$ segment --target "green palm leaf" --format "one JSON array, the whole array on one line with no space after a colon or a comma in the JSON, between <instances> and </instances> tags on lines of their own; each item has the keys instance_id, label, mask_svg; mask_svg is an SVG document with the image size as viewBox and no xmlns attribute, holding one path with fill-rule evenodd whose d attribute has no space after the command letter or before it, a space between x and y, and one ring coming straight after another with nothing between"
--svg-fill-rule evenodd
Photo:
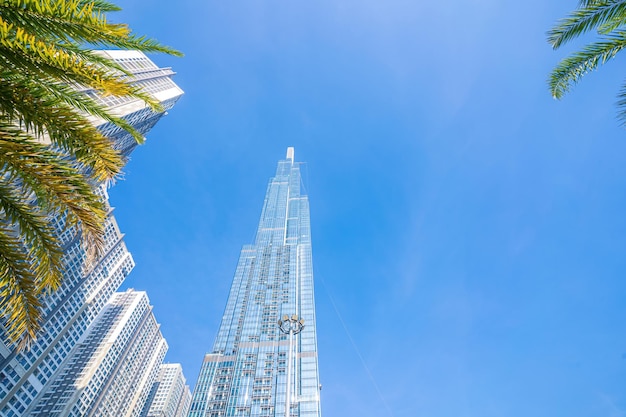
<instances>
[{"instance_id":1,"label":"green palm leaf","mask_svg":"<svg viewBox=\"0 0 626 417\"><path fill-rule=\"evenodd\" d=\"M114 115L84 92L92 91L96 94L122 96L142 100L155 111L162 111L156 100L133 85L133 76L116 63L91 48L119 48L182 55L178 52L151 39L133 34L125 24L109 23L107 14L121 9L104 0L5 0L0 2L0 313L10 338L20 348L28 346L35 338L40 328L42 298L60 284L63 275L62 252L57 236L47 220L51 216L65 216L68 227L75 227L88 252L97 254L103 250L106 209L95 191L99 184L120 174L124 161L108 138L104 137L90 122L91 115L128 131L139 142L143 141L142 135L123 119Z\"/></svg>"},{"instance_id":2,"label":"green palm leaf","mask_svg":"<svg viewBox=\"0 0 626 417\"><path fill-rule=\"evenodd\" d=\"M17 236L13 232L12 228L0 222L0 274L2 281L0 285L0 309L6 321L6 327L9 338L17 343L18 350L28 347L36 337L36 333L39 327L41 302L37 296L37 291L34 274L29 270L29 264L27 256L22 249L23 245Z\"/></svg>"},{"instance_id":3,"label":"green palm leaf","mask_svg":"<svg viewBox=\"0 0 626 417\"><path fill-rule=\"evenodd\" d=\"M610 1L595 2L575 11L568 17L564 19L554 28L548 32L548 42L552 45L554 49L557 49L563 44L593 29L606 24L613 25L617 22L621 25L626 17L626 2L619 0L608 0Z\"/></svg>"},{"instance_id":4,"label":"green palm leaf","mask_svg":"<svg viewBox=\"0 0 626 417\"><path fill-rule=\"evenodd\" d=\"M602 36L600 40L587 45L561 61L551 73L548 81L550 92L554 98L559 99L586 74L615 57L626 45L626 0L580 0L578 9L574 11L548 32L548 42L556 49L568 42L594 29ZM618 115L623 124L626 125L626 91L623 87L618 96Z\"/></svg>"},{"instance_id":5,"label":"green palm leaf","mask_svg":"<svg viewBox=\"0 0 626 417\"><path fill-rule=\"evenodd\" d=\"M585 46L581 51L577 52L561 61L551 74L549 81L550 90L554 98L560 99L565 93L569 91L570 87L578 82L582 76L595 69L600 65L615 57L616 54L626 47L626 37L624 32L617 32L604 40Z\"/></svg>"}]
</instances>

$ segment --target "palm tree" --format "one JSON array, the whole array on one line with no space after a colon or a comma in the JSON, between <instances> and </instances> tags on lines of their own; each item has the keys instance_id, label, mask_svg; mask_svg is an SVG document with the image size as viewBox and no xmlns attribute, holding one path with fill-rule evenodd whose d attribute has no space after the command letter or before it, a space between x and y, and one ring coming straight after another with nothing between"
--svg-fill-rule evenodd
<instances>
[{"instance_id":1,"label":"palm tree","mask_svg":"<svg viewBox=\"0 0 626 417\"><path fill-rule=\"evenodd\" d=\"M92 89L103 95L130 96L144 100L155 110L159 109L158 103L132 85L130 74L113 61L99 54L91 48L117 48L182 55L176 51L149 39L132 34L127 25L108 23L106 14L120 9L114 5L103 0L0 0L0 314L10 340L21 349L26 347L35 339L40 327L42 298L60 285L64 267L59 239L49 221L52 216L64 216L69 227L74 227L82 239L84 247L96 256L102 251L106 209L94 190L98 185L119 175L125 162L109 141L88 120L89 115L97 116L128 131L140 142L144 139L124 120L111 114L94 100L79 92L80 87Z\"/></svg>"},{"instance_id":2,"label":"palm tree","mask_svg":"<svg viewBox=\"0 0 626 417\"><path fill-rule=\"evenodd\" d=\"M601 37L598 41L588 44L579 51L561 61L552 72L549 79L549 88L554 98L559 99L586 74L611 59L626 46L626 0L580 0L578 9L574 10L567 18L561 20L553 29L548 32L548 42L556 49L568 42L592 30L596 30ZM622 123L626 125L626 83L621 88L618 97L618 115Z\"/></svg>"}]
</instances>

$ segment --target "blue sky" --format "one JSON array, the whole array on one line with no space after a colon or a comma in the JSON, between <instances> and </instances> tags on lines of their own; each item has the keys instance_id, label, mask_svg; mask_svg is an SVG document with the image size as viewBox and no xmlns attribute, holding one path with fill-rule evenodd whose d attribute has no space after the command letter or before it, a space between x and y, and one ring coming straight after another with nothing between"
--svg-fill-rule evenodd
<instances>
[{"instance_id":1,"label":"blue sky","mask_svg":"<svg viewBox=\"0 0 626 417\"><path fill-rule=\"evenodd\" d=\"M311 205L323 416L533 417L618 417L626 415L626 282L623 277L626 266L626 131L616 122L615 97L623 79L623 56L587 77L560 103L550 98L545 82L550 69L577 44L554 53L545 40L545 32L578 3L574 0L513 2L489 0L438 2L350 0L286 1L124 1L112 20L128 22L134 30L185 51L185 58L151 56L161 66L172 66L186 95L149 135L146 145L136 150L121 182L110 191L115 213L137 265L124 286L147 290L170 347L167 360L182 363L189 382L194 384L204 353L212 348L241 246L252 241L268 179L288 146L296 147L296 159L307 162L305 182Z\"/></svg>"}]
</instances>

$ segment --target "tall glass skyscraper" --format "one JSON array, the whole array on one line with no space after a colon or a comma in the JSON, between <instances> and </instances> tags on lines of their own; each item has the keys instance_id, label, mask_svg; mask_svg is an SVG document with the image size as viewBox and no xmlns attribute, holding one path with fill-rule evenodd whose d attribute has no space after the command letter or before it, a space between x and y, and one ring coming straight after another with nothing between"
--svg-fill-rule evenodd
<instances>
[{"instance_id":1,"label":"tall glass skyscraper","mask_svg":"<svg viewBox=\"0 0 626 417\"><path fill-rule=\"evenodd\" d=\"M265 417L273 416L320 417L320 389L318 369L309 207L308 197L301 192L300 164L294 161L294 148L288 148L286 159L279 161L275 177L270 179L254 244L243 246L213 352L206 354L194 392L189 417L213 417L236 416ZM283 333L279 327L279 320L288 322L297 315L297 334Z\"/></svg>"}]
</instances>

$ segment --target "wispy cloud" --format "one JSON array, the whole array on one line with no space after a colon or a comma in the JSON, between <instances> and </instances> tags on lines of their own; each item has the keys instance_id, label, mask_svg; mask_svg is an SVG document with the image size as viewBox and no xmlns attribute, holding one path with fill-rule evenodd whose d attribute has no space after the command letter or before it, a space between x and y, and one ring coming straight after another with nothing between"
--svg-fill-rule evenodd
<instances>
[{"instance_id":1,"label":"wispy cloud","mask_svg":"<svg viewBox=\"0 0 626 417\"><path fill-rule=\"evenodd\" d=\"M599 398L601 403L603 407L607 410L608 414L605 414L609 417L624 417L625 413L615 402L612 397L605 393L599 393Z\"/></svg>"}]
</instances>

